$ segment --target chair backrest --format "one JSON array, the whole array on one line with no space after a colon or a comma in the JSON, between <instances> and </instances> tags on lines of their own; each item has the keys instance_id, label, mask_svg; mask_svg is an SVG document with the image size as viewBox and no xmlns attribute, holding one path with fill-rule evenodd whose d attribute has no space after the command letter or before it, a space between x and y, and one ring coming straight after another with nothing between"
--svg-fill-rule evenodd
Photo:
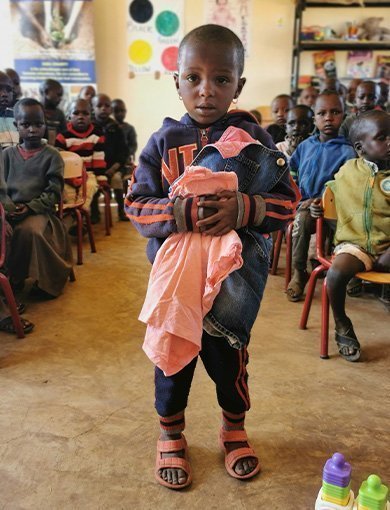
<instances>
[{"instance_id":1,"label":"chair backrest","mask_svg":"<svg viewBox=\"0 0 390 510\"><path fill-rule=\"evenodd\" d=\"M0 230L0 268L4 265L6 253L6 226L5 211L3 206L0 202L0 223L1 221Z\"/></svg>"},{"instance_id":2,"label":"chair backrest","mask_svg":"<svg viewBox=\"0 0 390 510\"><path fill-rule=\"evenodd\" d=\"M64 178L72 178L81 177L83 172L84 163L82 158L77 154L73 152L67 151L60 151L60 154L64 162Z\"/></svg>"},{"instance_id":3,"label":"chair backrest","mask_svg":"<svg viewBox=\"0 0 390 510\"><path fill-rule=\"evenodd\" d=\"M326 187L322 197L322 205L324 212L324 218L332 220L336 220L337 219L337 215L335 201L335 197L333 191L328 187Z\"/></svg>"}]
</instances>

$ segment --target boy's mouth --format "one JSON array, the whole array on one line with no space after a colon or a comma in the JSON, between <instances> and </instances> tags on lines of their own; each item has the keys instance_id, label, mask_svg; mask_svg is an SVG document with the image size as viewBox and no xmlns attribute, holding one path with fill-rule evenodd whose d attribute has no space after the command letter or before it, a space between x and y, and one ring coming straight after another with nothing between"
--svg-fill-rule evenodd
<instances>
[{"instance_id":1,"label":"boy's mouth","mask_svg":"<svg viewBox=\"0 0 390 510\"><path fill-rule=\"evenodd\" d=\"M203 104L198 106L197 105L196 109L202 112L210 112L215 110L215 107L212 105L207 104Z\"/></svg>"}]
</instances>

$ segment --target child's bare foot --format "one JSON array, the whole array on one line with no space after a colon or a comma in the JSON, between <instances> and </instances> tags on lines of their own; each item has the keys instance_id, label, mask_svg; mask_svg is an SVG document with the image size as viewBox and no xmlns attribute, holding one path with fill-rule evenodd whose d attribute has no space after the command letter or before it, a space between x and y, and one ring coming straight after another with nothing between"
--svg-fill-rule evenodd
<instances>
[{"instance_id":1,"label":"child's bare foot","mask_svg":"<svg viewBox=\"0 0 390 510\"><path fill-rule=\"evenodd\" d=\"M180 489L188 486L192 481L190 465L188 461L187 444L183 434L169 434L165 432L161 432L157 447L156 474L156 479L163 485L175 489Z\"/></svg>"}]
</instances>

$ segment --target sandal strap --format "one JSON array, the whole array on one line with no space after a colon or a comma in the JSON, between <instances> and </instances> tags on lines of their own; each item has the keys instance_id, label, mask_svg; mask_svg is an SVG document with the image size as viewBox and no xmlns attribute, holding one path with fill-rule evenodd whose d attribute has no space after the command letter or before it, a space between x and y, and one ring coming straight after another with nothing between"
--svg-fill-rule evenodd
<instances>
[{"instance_id":1,"label":"sandal strap","mask_svg":"<svg viewBox=\"0 0 390 510\"><path fill-rule=\"evenodd\" d=\"M233 469L236 464L238 460L240 460L244 458L255 458L258 462L258 458L254 451L251 447L241 447L243 448L238 448L226 454L225 458L225 462L229 467Z\"/></svg>"},{"instance_id":2,"label":"sandal strap","mask_svg":"<svg viewBox=\"0 0 390 510\"><path fill-rule=\"evenodd\" d=\"M168 457L164 458L160 458L156 460L156 470L165 469L181 469L189 476L191 472L191 468L189 463L186 458L178 457Z\"/></svg>"},{"instance_id":3,"label":"sandal strap","mask_svg":"<svg viewBox=\"0 0 390 510\"><path fill-rule=\"evenodd\" d=\"M169 453L187 449L187 444L186 440L184 436L183 435L180 439L172 440L158 440L157 443L157 451L161 453Z\"/></svg>"},{"instance_id":4,"label":"sandal strap","mask_svg":"<svg viewBox=\"0 0 390 510\"><path fill-rule=\"evenodd\" d=\"M221 429L220 434L220 438L223 443L236 442L248 442L248 438L247 434L245 430L226 430L222 428Z\"/></svg>"}]
</instances>

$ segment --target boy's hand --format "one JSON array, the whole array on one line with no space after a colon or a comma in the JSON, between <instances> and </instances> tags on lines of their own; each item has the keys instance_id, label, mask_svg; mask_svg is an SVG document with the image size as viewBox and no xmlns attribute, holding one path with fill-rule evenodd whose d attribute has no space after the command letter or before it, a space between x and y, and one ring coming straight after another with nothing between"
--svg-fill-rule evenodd
<instances>
[{"instance_id":1,"label":"boy's hand","mask_svg":"<svg viewBox=\"0 0 390 510\"><path fill-rule=\"evenodd\" d=\"M235 228L237 220L238 211L237 194L233 191L222 191L216 195L218 200L207 199L203 201L198 201L198 207L200 207L216 209L218 211L206 218L198 221L196 224L200 231L208 235L221 236L229 232Z\"/></svg>"},{"instance_id":2,"label":"boy's hand","mask_svg":"<svg viewBox=\"0 0 390 510\"><path fill-rule=\"evenodd\" d=\"M315 199L309 199L302 201L299 205L298 210L305 210L309 209L311 205L314 200Z\"/></svg>"},{"instance_id":3,"label":"boy's hand","mask_svg":"<svg viewBox=\"0 0 390 510\"><path fill-rule=\"evenodd\" d=\"M11 213L9 214L9 218L14 221L20 221L24 219L29 213L29 208L24 204L16 204L15 210Z\"/></svg>"},{"instance_id":4,"label":"boy's hand","mask_svg":"<svg viewBox=\"0 0 390 510\"><path fill-rule=\"evenodd\" d=\"M310 209L310 213L313 218L319 218L323 216L323 210L321 202L321 198L318 198L313 200L309 208Z\"/></svg>"}]
</instances>

